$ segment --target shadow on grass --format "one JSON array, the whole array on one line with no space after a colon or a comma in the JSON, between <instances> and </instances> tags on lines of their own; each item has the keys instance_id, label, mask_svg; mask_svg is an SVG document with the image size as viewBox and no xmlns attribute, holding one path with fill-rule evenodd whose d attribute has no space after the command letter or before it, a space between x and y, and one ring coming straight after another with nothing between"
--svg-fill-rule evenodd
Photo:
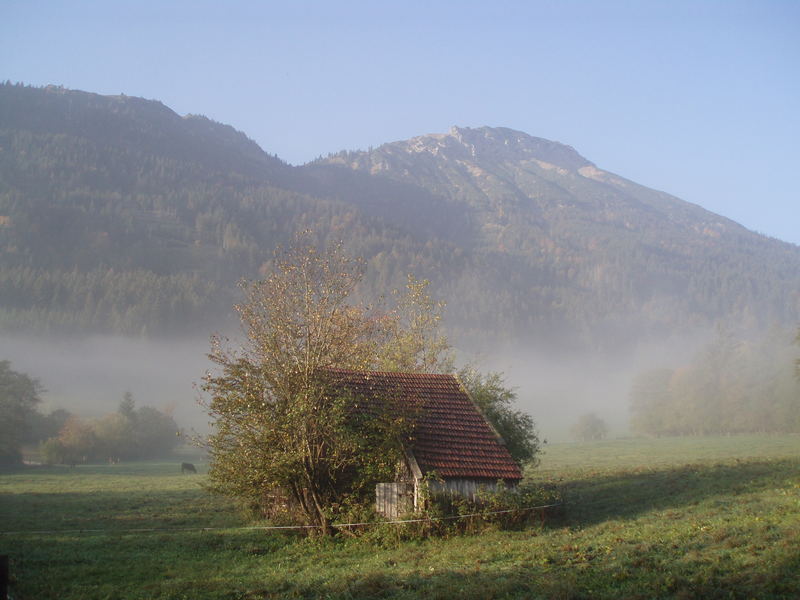
<instances>
[{"instance_id":1,"label":"shadow on grass","mask_svg":"<svg viewBox=\"0 0 800 600\"><path fill-rule=\"evenodd\" d=\"M396 574L389 568L341 578L333 581L305 582L285 580L281 583L273 582L271 588L257 587L242 591L236 598L291 598L374 599L409 598L473 600L495 598L567 600L590 599L609 599L650 600L660 598L703 599L795 599L800 591L800 558L790 554L765 557L765 561L734 570L715 562L703 561L688 564L679 562L666 563L653 552L626 557L619 561L573 562L568 557L549 565L521 564L512 567L456 569L439 569L435 567L411 573ZM635 561L643 561L659 565L656 569L635 568Z\"/></svg>"},{"instance_id":2,"label":"shadow on grass","mask_svg":"<svg viewBox=\"0 0 800 600\"><path fill-rule=\"evenodd\" d=\"M294 540L286 536L253 531L234 530L222 532L185 532L141 534L63 535L43 537L31 536L19 538L10 552L13 596L22 600L52 598L76 600L142 598L237 598L242 596L233 592L245 581L257 578L242 576L242 568L252 572L264 556L277 554Z\"/></svg>"},{"instance_id":3,"label":"shadow on grass","mask_svg":"<svg viewBox=\"0 0 800 600\"><path fill-rule=\"evenodd\" d=\"M442 565L437 554L421 553L418 564L410 569L394 561L390 551L384 565L356 568L361 556L335 557L336 544L316 557L303 544L296 546L285 536L265 535L250 531L228 536L204 533L175 536L125 536L90 539L62 537L44 548L39 544L24 544L11 560L19 598L58 598L62 600L141 597L245 600L286 598L373 599L407 599L416 598L473 600L492 598L603 599L607 598L646 599L664 598L703 599L757 598L761 599L796 598L800 590L800 554L797 545L767 548L759 560L732 568L722 556L710 555L684 561L655 543L646 549L622 548L612 557L591 554L572 548L539 548L535 552L517 548L518 555L493 562L490 555L482 564Z\"/></svg>"},{"instance_id":4,"label":"shadow on grass","mask_svg":"<svg viewBox=\"0 0 800 600\"><path fill-rule=\"evenodd\" d=\"M237 526L243 524L241 515L227 500L210 494L203 489L163 490L143 488L118 492L102 491L72 492L31 492L0 495L0 532L48 531L61 532L74 530L101 529L110 531L150 527L196 527ZM0 546L8 535L0 535Z\"/></svg>"},{"instance_id":5,"label":"shadow on grass","mask_svg":"<svg viewBox=\"0 0 800 600\"><path fill-rule=\"evenodd\" d=\"M567 524L590 525L614 518L632 518L649 511L675 509L696 504L716 497L728 499L737 496L785 486L796 477L800 466L800 461L791 459L752 461L711 465L704 464L683 466L674 468L644 469L637 471L606 475L589 474L586 478L567 482L563 486L564 498L566 503L563 519Z\"/></svg>"}]
</instances>

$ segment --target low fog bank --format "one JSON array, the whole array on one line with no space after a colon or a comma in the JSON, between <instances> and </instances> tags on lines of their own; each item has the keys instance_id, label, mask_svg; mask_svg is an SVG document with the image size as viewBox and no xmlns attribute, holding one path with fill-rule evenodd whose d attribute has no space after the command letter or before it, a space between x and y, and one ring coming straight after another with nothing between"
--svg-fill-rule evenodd
<instances>
[{"instance_id":1,"label":"low fog bank","mask_svg":"<svg viewBox=\"0 0 800 600\"><path fill-rule=\"evenodd\" d=\"M643 371L658 367L675 367L681 365L712 337L712 331L703 331L691 336L669 338L658 342L643 343L631 349L617 352L601 352L594 350L565 353L531 345L511 344L491 350L484 349L474 352L476 367L483 371L498 371L504 373L506 383L516 390L518 408L532 415L541 436L552 443L572 440L570 430L582 414L594 413L608 424L610 437L630 435L629 392L634 377Z\"/></svg>"},{"instance_id":2,"label":"low fog bank","mask_svg":"<svg viewBox=\"0 0 800 600\"><path fill-rule=\"evenodd\" d=\"M174 408L174 417L180 428L208 431L208 417L197 403L199 392L197 388L205 371L213 366L208 359L209 339L205 337L170 341L136 339L120 337L93 337L82 339L55 339L3 336L0 340L0 360L10 360L14 369L39 379L45 389L41 413L61 407L82 417L94 418L116 410L126 390L132 393L137 406L152 406L159 409ZM610 436L626 435L629 430L628 396L633 377L647 368L679 366L710 338L712 332L704 332L691 339L673 339L641 346L633 350L614 354L592 352L557 354L548 349L520 344L460 351L459 356L483 372L502 371L508 385L517 389L518 408L533 415L541 436L553 442L571 440L569 430L581 415L592 412L608 423Z\"/></svg>"},{"instance_id":3,"label":"low fog bank","mask_svg":"<svg viewBox=\"0 0 800 600\"><path fill-rule=\"evenodd\" d=\"M174 409L173 415L180 428L207 431L208 418L197 403L198 391L194 386L211 365L205 354L209 351L209 338L184 339L173 341L135 339L120 337L93 337L82 339L54 339L3 335L0 339L0 360L9 360L13 369L37 378L46 390L41 396L40 412L46 413L60 407L82 417L97 417L116 411L125 392L132 392L136 406L152 406L158 409Z\"/></svg>"}]
</instances>

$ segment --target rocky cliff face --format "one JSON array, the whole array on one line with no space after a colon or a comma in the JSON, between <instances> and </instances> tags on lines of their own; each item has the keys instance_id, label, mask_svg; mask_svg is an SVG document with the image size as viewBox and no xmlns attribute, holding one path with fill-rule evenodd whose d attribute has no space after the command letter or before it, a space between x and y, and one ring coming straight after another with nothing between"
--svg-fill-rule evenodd
<instances>
[{"instance_id":1,"label":"rocky cliff face","mask_svg":"<svg viewBox=\"0 0 800 600\"><path fill-rule=\"evenodd\" d=\"M739 313L745 321L764 323L783 320L800 309L797 296L787 288L777 294L776 281L800 280L800 248L763 237L726 218L662 192L650 189L599 168L571 147L504 128L452 128L448 133L426 135L387 144L368 152L343 152L327 159L326 164L413 186L422 194L450 205L448 224L462 233L460 244L505 265L502 269L484 277L484 285L515 288L521 312L559 312L566 321L584 320L571 306L593 306L594 319L624 327L664 327L668 323L712 323L716 314L738 312L747 304L760 308ZM732 303L724 287L734 285L739 300ZM387 216L397 206L384 206Z\"/></svg>"},{"instance_id":2,"label":"rocky cliff face","mask_svg":"<svg viewBox=\"0 0 800 600\"><path fill-rule=\"evenodd\" d=\"M677 247L670 239L677 236L683 243L694 234L699 235L691 241L703 245L709 240L729 236L736 242L742 236L755 242L761 238L729 220L664 193L649 189L599 168L569 146L505 128L452 128L448 133L426 135L383 145L370 152L344 152L327 159L326 163L418 186L440 197L459 202L462 209L469 209L484 225L512 230L524 225L547 230L559 229L558 224L573 223L595 224L599 235L607 225L615 228L614 235L657 234L664 238L663 247Z\"/></svg>"}]
</instances>

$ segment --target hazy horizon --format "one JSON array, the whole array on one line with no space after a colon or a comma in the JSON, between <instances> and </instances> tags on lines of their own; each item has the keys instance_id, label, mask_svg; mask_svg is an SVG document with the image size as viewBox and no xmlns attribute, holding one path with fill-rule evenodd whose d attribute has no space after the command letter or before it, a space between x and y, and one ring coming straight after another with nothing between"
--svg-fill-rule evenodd
<instances>
[{"instance_id":1,"label":"hazy horizon","mask_svg":"<svg viewBox=\"0 0 800 600\"><path fill-rule=\"evenodd\" d=\"M52 337L37 335L5 335L0 338L0 357L11 362L12 368L38 379L43 387L41 413L62 408L86 418L94 418L116 411L125 391L132 394L137 406L152 406L159 409L173 408L176 421L181 428L205 433L208 429L209 417L197 401L203 395L198 387L206 370L213 370L214 365L208 360L209 337L185 337L172 340L131 338L118 336ZM522 347L517 344L500 344L480 349L463 347L457 350L459 364L473 364L481 373L500 372L517 395L516 408L532 415L542 438L555 442L571 440L569 430L581 414L593 412L608 423L611 437L630 435L628 401L630 382L638 372L650 368L677 365L711 336L709 331L692 338L674 339L642 344L635 348L613 353L586 352L578 353L555 353L533 346ZM241 340L232 335L231 344L235 347Z\"/></svg>"}]
</instances>

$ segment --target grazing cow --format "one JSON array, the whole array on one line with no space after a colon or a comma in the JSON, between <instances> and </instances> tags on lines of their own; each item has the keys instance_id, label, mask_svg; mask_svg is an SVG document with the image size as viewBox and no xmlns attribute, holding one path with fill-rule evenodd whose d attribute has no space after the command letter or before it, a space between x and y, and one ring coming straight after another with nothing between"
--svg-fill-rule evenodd
<instances>
[{"instance_id":1,"label":"grazing cow","mask_svg":"<svg viewBox=\"0 0 800 600\"><path fill-rule=\"evenodd\" d=\"M183 462L181 465L181 470L182 474L185 474L186 472L197 473L195 466L191 463Z\"/></svg>"}]
</instances>

